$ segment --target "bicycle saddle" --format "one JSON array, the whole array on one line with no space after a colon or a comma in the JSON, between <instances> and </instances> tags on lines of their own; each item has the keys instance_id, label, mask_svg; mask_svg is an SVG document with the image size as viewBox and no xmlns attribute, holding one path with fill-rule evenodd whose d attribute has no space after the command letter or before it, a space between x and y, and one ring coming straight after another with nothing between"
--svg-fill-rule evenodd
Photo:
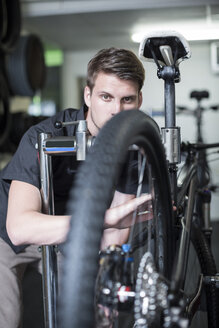
<instances>
[{"instance_id":1,"label":"bicycle saddle","mask_svg":"<svg viewBox=\"0 0 219 328\"><path fill-rule=\"evenodd\" d=\"M180 62L186 59L190 58L191 54L189 45L187 41L180 33L173 31L152 31L145 35L143 39L140 44L139 51L139 55L141 59L148 61L154 61L159 66L170 66L174 65L178 66Z\"/></svg>"}]
</instances>

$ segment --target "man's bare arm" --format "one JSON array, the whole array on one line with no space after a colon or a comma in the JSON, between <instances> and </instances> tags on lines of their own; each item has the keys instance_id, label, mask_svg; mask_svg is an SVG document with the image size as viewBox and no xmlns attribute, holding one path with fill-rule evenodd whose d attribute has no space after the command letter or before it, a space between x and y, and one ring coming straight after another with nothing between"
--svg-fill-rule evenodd
<instances>
[{"instance_id":1,"label":"man's bare arm","mask_svg":"<svg viewBox=\"0 0 219 328\"><path fill-rule=\"evenodd\" d=\"M12 181L9 193L7 220L6 225L8 234L13 244L17 245L28 244L46 245L54 244L58 244L65 241L67 233L69 228L70 216L56 216L46 215L41 213L41 197L39 189L32 185L21 181Z\"/></svg>"},{"instance_id":2,"label":"man's bare arm","mask_svg":"<svg viewBox=\"0 0 219 328\"><path fill-rule=\"evenodd\" d=\"M28 244L45 245L58 244L65 241L69 228L70 216L54 216L41 213L41 205L42 207L41 197L39 189L32 185L21 181L12 181L9 193L7 220L6 225L8 234L13 244L17 245ZM128 228L131 224L130 215L137 207L137 205L142 204L148 196L138 199L134 198L134 195L128 195L116 192L110 209L108 209L105 216L103 241L101 245L120 244L126 242L129 232Z\"/></svg>"}]
</instances>

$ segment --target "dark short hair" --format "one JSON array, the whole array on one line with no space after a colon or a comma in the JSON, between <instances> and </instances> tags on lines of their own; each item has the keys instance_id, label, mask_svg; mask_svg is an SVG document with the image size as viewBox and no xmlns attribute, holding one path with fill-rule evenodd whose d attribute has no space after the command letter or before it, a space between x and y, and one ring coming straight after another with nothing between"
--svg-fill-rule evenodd
<instances>
[{"instance_id":1,"label":"dark short hair","mask_svg":"<svg viewBox=\"0 0 219 328\"><path fill-rule=\"evenodd\" d=\"M122 49L111 47L112 48L102 49L89 61L87 71L87 85L92 91L94 86L97 75L101 72L108 74L114 74L119 78L123 80L129 80L133 81L137 83L139 88L139 93L142 88L144 82L145 76L145 71L143 66L141 62L135 54L131 50Z\"/></svg>"}]
</instances>

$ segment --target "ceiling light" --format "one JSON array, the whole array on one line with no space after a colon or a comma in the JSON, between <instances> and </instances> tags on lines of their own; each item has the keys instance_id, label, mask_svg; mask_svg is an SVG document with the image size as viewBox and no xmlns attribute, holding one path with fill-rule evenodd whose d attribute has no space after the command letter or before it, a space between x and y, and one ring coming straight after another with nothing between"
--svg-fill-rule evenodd
<instances>
[{"instance_id":1,"label":"ceiling light","mask_svg":"<svg viewBox=\"0 0 219 328\"><path fill-rule=\"evenodd\" d=\"M135 29L136 32L132 34L131 38L132 38L133 43L134 42L140 43L146 33L151 30L151 31L162 30L173 30L178 32L184 36L188 41L192 41L215 40L219 40L219 22L210 23L202 22L196 23L198 22L190 22L182 23L174 22L170 24L149 24Z\"/></svg>"}]
</instances>

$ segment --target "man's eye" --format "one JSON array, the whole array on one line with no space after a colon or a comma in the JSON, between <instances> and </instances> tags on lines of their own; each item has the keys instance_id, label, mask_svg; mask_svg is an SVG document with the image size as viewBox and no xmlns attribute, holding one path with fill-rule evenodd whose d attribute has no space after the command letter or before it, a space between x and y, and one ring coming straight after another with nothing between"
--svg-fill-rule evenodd
<instances>
[{"instance_id":1,"label":"man's eye","mask_svg":"<svg viewBox=\"0 0 219 328\"><path fill-rule=\"evenodd\" d=\"M124 97L124 99L123 99L125 103L129 103L132 102L133 98L132 100L132 97Z\"/></svg>"},{"instance_id":2,"label":"man's eye","mask_svg":"<svg viewBox=\"0 0 219 328\"><path fill-rule=\"evenodd\" d=\"M110 96L106 94L104 94L101 96L103 100L108 101L106 100L110 100Z\"/></svg>"}]
</instances>

